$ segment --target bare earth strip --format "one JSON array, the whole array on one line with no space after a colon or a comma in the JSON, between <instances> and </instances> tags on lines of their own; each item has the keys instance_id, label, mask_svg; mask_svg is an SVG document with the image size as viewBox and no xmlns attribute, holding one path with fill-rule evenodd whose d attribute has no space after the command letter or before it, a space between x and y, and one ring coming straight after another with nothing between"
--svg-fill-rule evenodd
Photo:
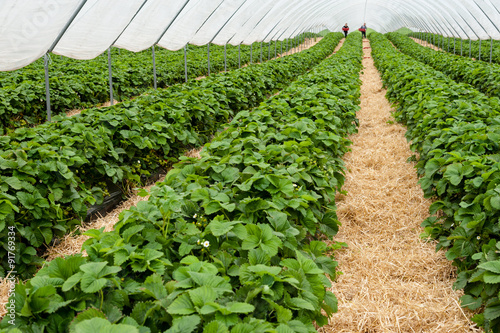
<instances>
[{"instance_id":1,"label":"bare earth strip","mask_svg":"<svg viewBox=\"0 0 500 333\"><path fill-rule=\"evenodd\" d=\"M460 294L452 289L455 273L453 268L442 252L435 253L435 244L422 242L419 237L422 230L420 224L428 215L429 200L424 198L412 163L405 162L412 153L404 136L405 128L392 122L391 106L385 98L385 90L370 55L369 41L364 40L365 53L361 102L359 134L352 136L352 151L344 157L348 170L344 188L348 194L337 198L339 219L342 223L336 241L348 243L348 248L336 253L342 275L336 281L332 289L339 299L339 311L330 318L330 324L317 331L322 333L385 332L480 332L468 318L472 314L464 312L459 305Z\"/></svg>"},{"instance_id":2,"label":"bare earth strip","mask_svg":"<svg viewBox=\"0 0 500 333\"><path fill-rule=\"evenodd\" d=\"M428 47L434 50L438 51L442 51L442 49L434 45L429 43L426 41L421 40L413 37L409 37L417 43L423 46Z\"/></svg>"}]
</instances>

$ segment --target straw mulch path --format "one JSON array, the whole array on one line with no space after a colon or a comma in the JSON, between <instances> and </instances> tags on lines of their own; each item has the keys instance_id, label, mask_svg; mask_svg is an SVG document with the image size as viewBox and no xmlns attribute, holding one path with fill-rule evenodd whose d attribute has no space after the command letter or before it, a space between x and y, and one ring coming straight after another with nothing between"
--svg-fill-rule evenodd
<instances>
[{"instance_id":1,"label":"straw mulch path","mask_svg":"<svg viewBox=\"0 0 500 333\"><path fill-rule=\"evenodd\" d=\"M424 199L413 165L405 161L412 153L404 136L405 128L393 122L391 105L386 99L380 76L371 59L368 39L364 41L365 58L363 62L365 68L362 75L360 122L359 133L352 136L352 151L344 157L348 171L344 188L347 192L347 196L337 195L338 215L342 225L335 241L348 243L348 248L336 252L336 258L339 263L339 270L343 272L334 283L332 290L339 299L339 311L331 317L329 325L319 329L320 333L362 332L366 333L385 332L480 332L471 322L459 305L459 293L452 289L455 271L442 252L436 253L434 244L421 241L419 235L422 231L420 224L428 215L429 200Z\"/></svg>"},{"instance_id":2,"label":"straw mulch path","mask_svg":"<svg viewBox=\"0 0 500 333\"><path fill-rule=\"evenodd\" d=\"M409 37L417 43L423 46L428 47L434 50L438 51L442 51L442 49L434 45L427 42L428 41L421 40L413 37Z\"/></svg>"}]
</instances>

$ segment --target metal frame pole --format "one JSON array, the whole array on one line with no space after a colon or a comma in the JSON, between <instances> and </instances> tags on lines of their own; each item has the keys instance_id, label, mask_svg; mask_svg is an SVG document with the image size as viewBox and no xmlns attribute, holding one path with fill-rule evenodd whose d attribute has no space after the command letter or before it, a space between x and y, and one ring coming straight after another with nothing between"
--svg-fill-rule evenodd
<instances>
[{"instance_id":1,"label":"metal frame pole","mask_svg":"<svg viewBox=\"0 0 500 333\"><path fill-rule=\"evenodd\" d=\"M283 40L281 40L280 43L281 51L280 52L280 56L284 55L283 54Z\"/></svg>"},{"instance_id":2,"label":"metal frame pole","mask_svg":"<svg viewBox=\"0 0 500 333\"><path fill-rule=\"evenodd\" d=\"M262 43L264 42L261 41L261 45L260 52L261 50L260 55L260 63L262 63L263 48L263 44Z\"/></svg>"},{"instance_id":3,"label":"metal frame pole","mask_svg":"<svg viewBox=\"0 0 500 333\"><path fill-rule=\"evenodd\" d=\"M268 44L268 62L270 60L271 48L271 40Z\"/></svg>"},{"instance_id":4,"label":"metal frame pole","mask_svg":"<svg viewBox=\"0 0 500 333\"><path fill-rule=\"evenodd\" d=\"M184 48L184 60L185 78L185 82L188 82L188 76L187 59L187 43Z\"/></svg>"},{"instance_id":5,"label":"metal frame pole","mask_svg":"<svg viewBox=\"0 0 500 333\"><path fill-rule=\"evenodd\" d=\"M492 63L492 59L493 45L493 40L491 36L490 39L490 62L489 60L490 64Z\"/></svg>"},{"instance_id":6,"label":"metal frame pole","mask_svg":"<svg viewBox=\"0 0 500 333\"><path fill-rule=\"evenodd\" d=\"M227 44L228 43L224 44L224 71L227 71L227 50L226 48Z\"/></svg>"},{"instance_id":7,"label":"metal frame pole","mask_svg":"<svg viewBox=\"0 0 500 333\"><path fill-rule=\"evenodd\" d=\"M469 36L469 58L473 59L472 58L471 49L471 42L472 44L471 39Z\"/></svg>"},{"instance_id":8,"label":"metal frame pole","mask_svg":"<svg viewBox=\"0 0 500 333\"><path fill-rule=\"evenodd\" d=\"M157 74L156 70L155 53L155 45L152 46L152 50L153 68L154 84L154 88L156 91L157 87Z\"/></svg>"},{"instance_id":9,"label":"metal frame pole","mask_svg":"<svg viewBox=\"0 0 500 333\"><path fill-rule=\"evenodd\" d=\"M253 42L250 46L250 65L253 61Z\"/></svg>"},{"instance_id":10,"label":"metal frame pole","mask_svg":"<svg viewBox=\"0 0 500 333\"><path fill-rule=\"evenodd\" d=\"M51 120L51 109L50 98L49 79L49 68L48 70L49 59L47 53L44 55L44 59L45 79L46 99L47 117L47 121L50 122Z\"/></svg>"},{"instance_id":11,"label":"metal frame pole","mask_svg":"<svg viewBox=\"0 0 500 333\"><path fill-rule=\"evenodd\" d=\"M275 40L274 47L275 45L274 52L275 50L274 54L275 52L274 56L276 59L277 55L277 40Z\"/></svg>"},{"instance_id":12,"label":"metal frame pole","mask_svg":"<svg viewBox=\"0 0 500 333\"><path fill-rule=\"evenodd\" d=\"M481 60L481 39L479 39L479 60Z\"/></svg>"},{"instance_id":13,"label":"metal frame pole","mask_svg":"<svg viewBox=\"0 0 500 333\"><path fill-rule=\"evenodd\" d=\"M241 42L238 46L238 67L241 68Z\"/></svg>"},{"instance_id":14,"label":"metal frame pole","mask_svg":"<svg viewBox=\"0 0 500 333\"><path fill-rule=\"evenodd\" d=\"M460 44L460 55L463 56L463 40L464 39L460 38L461 43Z\"/></svg>"},{"instance_id":15,"label":"metal frame pole","mask_svg":"<svg viewBox=\"0 0 500 333\"><path fill-rule=\"evenodd\" d=\"M456 40L454 36L453 39L453 53L456 54Z\"/></svg>"},{"instance_id":16,"label":"metal frame pole","mask_svg":"<svg viewBox=\"0 0 500 333\"><path fill-rule=\"evenodd\" d=\"M208 43L207 46L207 56L208 72L208 76L210 76L210 43Z\"/></svg>"},{"instance_id":17,"label":"metal frame pole","mask_svg":"<svg viewBox=\"0 0 500 333\"><path fill-rule=\"evenodd\" d=\"M108 50L108 64L109 80L110 98L110 104L111 106L114 105L113 89L112 72L112 68L111 51L111 47L109 47Z\"/></svg>"}]
</instances>

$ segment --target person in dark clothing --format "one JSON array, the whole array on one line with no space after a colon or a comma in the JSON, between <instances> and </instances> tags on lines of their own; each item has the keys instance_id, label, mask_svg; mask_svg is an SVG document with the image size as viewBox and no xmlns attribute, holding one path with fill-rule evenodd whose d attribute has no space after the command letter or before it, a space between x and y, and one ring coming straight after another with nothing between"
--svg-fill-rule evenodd
<instances>
[{"instance_id":1,"label":"person in dark clothing","mask_svg":"<svg viewBox=\"0 0 500 333\"><path fill-rule=\"evenodd\" d=\"M342 28L343 33L344 32L345 36L346 38L349 30L349 28L347 22Z\"/></svg>"},{"instance_id":2,"label":"person in dark clothing","mask_svg":"<svg viewBox=\"0 0 500 333\"><path fill-rule=\"evenodd\" d=\"M360 30L362 34L362 38L366 38L366 23L364 23L359 30L359 32Z\"/></svg>"}]
</instances>

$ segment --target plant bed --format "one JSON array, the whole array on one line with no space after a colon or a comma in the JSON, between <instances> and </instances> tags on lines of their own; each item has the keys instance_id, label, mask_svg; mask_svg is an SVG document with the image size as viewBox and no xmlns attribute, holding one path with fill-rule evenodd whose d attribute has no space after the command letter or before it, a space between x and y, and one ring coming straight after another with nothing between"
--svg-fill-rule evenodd
<instances>
[{"instance_id":1,"label":"plant bed","mask_svg":"<svg viewBox=\"0 0 500 333\"><path fill-rule=\"evenodd\" d=\"M16 285L16 328L28 332L43 329L47 332L120 329L132 332L316 332L313 323L324 325L328 314L336 310L336 297L325 289L331 284L325 274L336 277L335 262L325 254L330 250L318 237L332 237L338 229L334 199L343 182L342 156L349 148L348 135L356 132L362 51L360 36L352 35L337 54L297 81L279 95L272 98L251 112L241 111L226 129L202 150L202 159L184 158L167 175L166 180L152 189L148 200L123 213L114 231L91 230L85 233L91 237L83 246L89 257L78 255L55 259L27 282ZM0 326L11 328L6 317Z\"/></svg>"},{"instance_id":2,"label":"plant bed","mask_svg":"<svg viewBox=\"0 0 500 333\"><path fill-rule=\"evenodd\" d=\"M56 237L61 237L85 219L89 205L101 204L107 191L106 182L125 187L126 182L139 183L142 175L149 176L154 170L176 161L186 148L203 145L217 129L228 121L236 112L253 107L272 94L285 86L299 74L305 72L331 53L340 39L340 33L323 39L318 45L304 52L258 65L248 66L242 69L213 76L207 79L152 92L136 99L109 108L84 110L81 114L70 118L60 117L54 122L41 125L35 128L21 128L7 136L0 137L0 218L6 222L0 225L0 237L6 237L9 227L16 229L18 246L16 254L16 268L20 277L29 277L43 261L33 257ZM7 260L2 260L1 276L6 276ZM0 260L7 256L7 250L4 246L0 251Z\"/></svg>"}]
</instances>

